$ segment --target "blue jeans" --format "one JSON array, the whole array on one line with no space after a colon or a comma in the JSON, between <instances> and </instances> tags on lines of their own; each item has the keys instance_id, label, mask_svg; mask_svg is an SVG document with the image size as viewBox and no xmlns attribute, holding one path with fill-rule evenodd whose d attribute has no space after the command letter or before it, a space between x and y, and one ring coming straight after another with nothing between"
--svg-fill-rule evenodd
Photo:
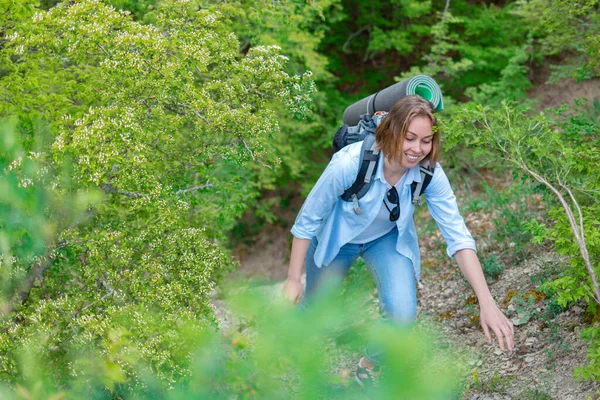
<instances>
[{"instance_id":1,"label":"blue jeans","mask_svg":"<svg viewBox=\"0 0 600 400\"><path fill-rule=\"evenodd\" d=\"M347 244L343 246L338 254L330 264L319 268L314 264L314 255L317 245L316 237L311 242L306 257L306 290L301 303L305 304L318 290L320 285L327 279L328 284L340 285L353 263L359 256L363 258L377 286L381 315L378 324L393 322L401 326L411 326L416 318L416 286L412 261L396 251L396 245L398 232L395 227L392 231L377 239L364 244ZM381 365L384 357L384 352L370 340L365 349L365 358L377 365Z\"/></svg>"}]
</instances>

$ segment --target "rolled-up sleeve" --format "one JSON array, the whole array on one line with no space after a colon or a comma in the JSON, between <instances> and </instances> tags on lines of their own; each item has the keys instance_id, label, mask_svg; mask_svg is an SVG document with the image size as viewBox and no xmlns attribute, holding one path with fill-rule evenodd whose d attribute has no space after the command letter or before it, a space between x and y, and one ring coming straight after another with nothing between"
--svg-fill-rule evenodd
<instances>
[{"instance_id":1,"label":"rolled-up sleeve","mask_svg":"<svg viewBox=\"0 0 600 400\"><path fill-rule=\"evenodd\" d=\"M291 232L295 237L303 239L312 239L316 234L322 222L332 211L336 203L347 188L351 186L353 183L358 171L357 161L345 148L335 154L306 199L299 213L291 230Z\"/></svg>"},{"instance_id":2,"label":"rolled-up sleeve","mask_svg":"<svg viewBox=\"0 0 600 400\"><path fill-rule=\"evenodd\" d=\"M430 184L424 192L430 213L436 222L444 238L447 245L447 253L449 257L453 257L458 250L469 249L476 250L476 245L459 211L455 196L447 177L439 164L436 167L434 175Z\"/></svg>"}]
</instances>

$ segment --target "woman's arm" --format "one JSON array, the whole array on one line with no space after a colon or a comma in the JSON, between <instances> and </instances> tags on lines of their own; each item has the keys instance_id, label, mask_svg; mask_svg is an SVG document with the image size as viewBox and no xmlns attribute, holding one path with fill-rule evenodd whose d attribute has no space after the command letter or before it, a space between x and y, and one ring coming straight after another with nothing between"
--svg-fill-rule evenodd
<instances>
[{"instance_id":1,"label":"woman's arm","mask_svg":"<svg viewBox=\"0 0 600 400\"><path fill-rule=\"evenodd\" d=\"M310 242L311 240L294 237L293 239L287 280L284 285L283 290L284 297L288 300L294 303L298 303L302 297L303 293L302 289L301 280L302 268Z\"/></svg>"},{"instance_id":2,"label":"woman's arm","mask_svg":"<svg viewBox=\"0 0 600 400\"><path fill-rule=\"evenodd\" d=\"M353 153L349 152L350 146L336 153L310 192L301 209L291 230L293 237L288 276L283 288L283 296L296 304L301 298L303 293L300 281L302 270L309 244L325 218L329 215L342 194L354 181L358 172L358 161L360 157L360 143L357 143Z\"/></svg>"},{"instance_id":3,"label":"woman's arm","mask_svg":"<svg viewBox=\"0 0 600 400\"><path fill-rule=\"evenodd\" d=\"M448 246L447 251L448 255L455 258L463 274L475 291L480 307L480 321L483 331L491 344L492 336L490 330L496 335L500 348L504 349L505 342L509 350L514 349L514 332L512 323L507 319L497 306L489 290L479 261L475 252L475 242L470 234L458 209L455 196L448 180L443 170L438 163L431 183L425 191L426 198L430 212L436 221Z\"/></svg>"},{"instance_id":4,"label":"woman's arm","mask_svg":"<svg viewBox=\"0 0 600 400\"><path fill-rule=\"evenodd\" d=\"M475 291L480 307L480 320L481 326L489 343L492 343L492 336L489 330L493 331L498 340L500 348L504 351L504 340L509 351L514 349L514 332L513 325L497 306L489 290L480 263L476 254L472 249L464 249L456 252L454 256L463 274Z\"/></svg>"}]
</instances>

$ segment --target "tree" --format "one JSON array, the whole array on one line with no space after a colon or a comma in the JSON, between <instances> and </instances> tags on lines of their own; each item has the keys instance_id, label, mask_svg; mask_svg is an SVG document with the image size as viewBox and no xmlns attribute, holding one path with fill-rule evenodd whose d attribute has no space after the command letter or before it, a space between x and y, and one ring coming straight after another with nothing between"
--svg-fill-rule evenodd
<instances>
[{"instance_id":1,"label":"tree","mask_svg":"<svg viewBox=\"0 0 600 400\"><path fill-rule=\"evenodd\" d=\"M501 108L493 108L472 104L462 106L452 117L446 128L449 133L447 143L448 149L460 143L474 147L479 153L491 150L493 154L508 162L518 171L524 173L545 187L559 204L563 212L559 214L555 208L548 213L557 219L556 224L560 227L560 220L566 217L578 254L572 251L573 246L567 246L569 255L577 258L582 261L588 278L586 283L577 282L578 294L574 295L566 291L561 305L584 298L587 302L595 302L594 307L600 303L600 291L597 278L598 252L587 250L590 242L596 250L598 244L597 229L598 223L598 194L599 180L593 169L598 163L598 149L600 145L596 124L589 129L569 129L568 134L543 114L535 118L527 117L524 111L504 103ZM564 237L564 230L559 228L563 235L553 238L561 250L561 241L573 242Z\"/></svg>"},{"instance_id":2,"label":"tree","mask_svg":"<svg viewBox=\"0 0 600 400\"><path fill-rule=\"evenodd\" d=\"M51 373L65 378L79 373L67 360L68 349L99 345L108 367L130 374L132 357L145 361L167 386L186 374L190 344L177 328L184 325L200 331L215 324L207 300L216 279L233 264L223 244L224 234L259 193L256 165L266 168L278 164L277 156L270 152L269 138L279 130L272 104L285 103L297 116L306 113L314 86L309 75L291 76L285 72L286 59L275 46L256 46L243 55L232 25L238 13L234 4L178 0L161 2L145 16L145 24L133 20L130 15L96 0L61 3L48 11L39 11L7 33L2 62L3 75L0 90L0 114L19 118L15 128L22 145L22 156L7 161L20 192L26 193L43 184L59 198L75 198L77 193L102 193L102 201L88 201L87 218L66 218L52 206L41 209L54 234L44 240L45 253L36 252L36 263L27 258L14 258L12 271L22 271L21 278L33 285L8 288L0 338L1 362L12 375L18 370L14 352L33 336L44 337L35 350L49 362L45 364ZM14 241L12 248L2 248L4 258L13 257L23 242ZM49 134L41 139L38 120L46 121ZM24 165L42 166L33 177ZM121 348L114 352L115 339ZM117 382L126 375L115 374Z\"/></svg>"}]
</instances>

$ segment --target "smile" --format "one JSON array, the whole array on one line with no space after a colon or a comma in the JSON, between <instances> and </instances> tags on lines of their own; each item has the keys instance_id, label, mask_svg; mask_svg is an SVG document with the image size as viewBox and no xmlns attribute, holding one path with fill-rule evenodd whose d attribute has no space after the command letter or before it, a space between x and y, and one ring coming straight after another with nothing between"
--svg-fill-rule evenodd
<instances>
[{"instance_id":1,"label":"smile","mask_svg":"<svg viewBox=\"0 0 600 400\"><path fill-rule=\"evenodd\" d=\"M409 161L413 162L419 160L420 156L416 156L410 155L405 153L406 156Z\"/></svg>"}]
</instances>

